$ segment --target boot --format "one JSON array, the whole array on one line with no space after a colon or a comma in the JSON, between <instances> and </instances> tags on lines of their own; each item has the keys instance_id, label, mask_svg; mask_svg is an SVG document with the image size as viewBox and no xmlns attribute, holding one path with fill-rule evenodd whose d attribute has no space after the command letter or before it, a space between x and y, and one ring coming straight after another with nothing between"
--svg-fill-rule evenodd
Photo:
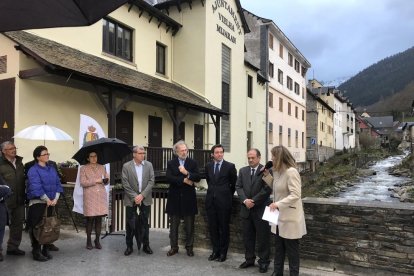
<instances>
[{"instance_id":1,"label":"boot","mask_svg":"<svg viewBox=\"0 0 414 276\"><path fill-rule=\"evenodd\" d=\"M43 247L41 251L42 255L48 259L49 260L53 258L54 257L50 254L49 250L49 246L47 245L43 245Z\"/></svg>"},{"instance_id":2,"label":"boot","mask_svg":"<svg viewBox=\"0 0 414 276\"><path fill-rule=\"evenodd\" d=\"M93 249L91 238L92 229L93 223L93 218L87 218L86 225L86 232L87 236L86 249L91 250Z\"/></svg>"},{"instance_id":3,"label":"boot","mask_svg":"<svg viewBox=\"0 0 414 276\"><path fill-rule=\"evenodd\" d=\"M32 248L33 261L34 260L41 262L44 262L48 260L41 252L41 246L35 238L33 234L33 230L31 227L29 230L29 234L31 241L33 250Z\"/></svg>"},{"instance_id":4,"label":"boot","mask_svg":"<svg viewBox=\"0 0 414 276\"><path fill-rule=\"evenodd\" d=\"M100 243L100 238L102 222L102 217L96 217L95 220L95 229L96 237L94 242L95 244L95 248L98 249L102 249L102 247Z\"/></svg>"}]
</instances>

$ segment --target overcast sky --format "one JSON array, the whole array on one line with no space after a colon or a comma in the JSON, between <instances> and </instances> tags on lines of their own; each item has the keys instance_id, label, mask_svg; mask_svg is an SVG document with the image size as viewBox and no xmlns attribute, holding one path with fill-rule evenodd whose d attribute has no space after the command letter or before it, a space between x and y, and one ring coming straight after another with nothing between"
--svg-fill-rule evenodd
<instances>
[{"instance_id":1,"label":"overcast sky","mask_svg":"<svg viewBox=\"0 0 414 276\"><path fill-rule=\"evenodd\" d=\"M367 67L389 56L403 51L414 46L414 0L241 0L242 7L261 17L272 19L307 59L313 67L308 71L307 77L312 78L314 73L315 78L321 81L329 81L343 77L351 77Z\"/></svg>"}]
</instances>

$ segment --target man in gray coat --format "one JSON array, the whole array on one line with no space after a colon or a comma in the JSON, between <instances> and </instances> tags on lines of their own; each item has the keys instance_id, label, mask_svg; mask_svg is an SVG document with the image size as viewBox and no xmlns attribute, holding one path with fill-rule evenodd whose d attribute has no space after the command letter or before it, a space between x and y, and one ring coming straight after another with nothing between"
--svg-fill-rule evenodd
<instances>
[{"instance_id":1,"label":"man in gray coat","mask_svg":"<svg viewBox=\"0 0 414 276\"><path fill-rule=\"evenodd\" d=\"M125 193L124 204L126 207L126 218L127 222L126 227L126 242L127 248L124 253L125 257L129 255L133 252L133 237L135 236L137 243L138 251L143 243L143 251L148 254L152 254L153 252L149 245L149 229L148 218L149 220L152 201L152 189L154 185L154 170L151 162L145 160L145 150L143 146L135 146L133 149L133 159L123 165L122 174L122 182Z\"/></svg>"},{"instance_id":2,"label":"man in gray coat","mask_svg":"<svg viewBox=\"0 0 414 276\"><path fill-rule=\"evenodd\" d=\"M243 233L243 237L245 248L245 261L239 267L243 269L254 265L256 257L255 253L256 243L257 241L259 273L266 273L270 262L269 258L270 254L270 227L268 222L262 219L265 207L271 203L269 197L271 193L270 187L262 180L263 172L263 165L260 164L261 152L257 149L250 149L247 154L248 161L249 165L240 169L236 184L236 188L241 204L240 215Z\"/></svg>"}]
</instances>

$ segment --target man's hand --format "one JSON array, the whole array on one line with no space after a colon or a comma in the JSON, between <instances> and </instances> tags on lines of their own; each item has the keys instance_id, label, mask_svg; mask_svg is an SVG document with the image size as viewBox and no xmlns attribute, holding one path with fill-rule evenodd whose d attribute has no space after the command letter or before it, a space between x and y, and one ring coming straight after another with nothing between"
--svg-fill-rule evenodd
<instances>
[{"instance_id":1,"label":"man's hand","mask_svg":"<svg viewBox=\"0 0 414 276\"><path fill-rule=\"evenodd\" d=\"M187 176L188 175L188 171L183 167L185 166L179 166L179 170L183 175Z\"/></svg>"},{"instance_id":2,"label":"man's hand","mask_svg":"<svg viewBox=\"0 0 414 276\"><path fill-rule=\"evenodd\" d=\"M255 205L254 201L251 199L246 199L244 202L245 206L249 209L253 208Z\"/></svg>"},{"instance_id":3,"label":"man's hand","mask_svg":"<svg viewBox=\"0 0 414 276\"><path fill-rule=\"evenodd\" d=\"M135 197L135 202L137 205L141 205L142 202L144 198L142 194L140 194Z\"/></svg>"},{"instance_id":4,"label":"man's hand","mask_svg":"<svg viewBox=\"0 0 414 276\"><path fill-rule=\"evenodd\" d=\"M52 200L50 206L56 206L58 200L57 199L53 199L55 200Z\"/></svg>"},{"instance_id":5,"label":"man's hand","mask_svg":"<svg viewBox=\"0 0 414 276\"><path fill-rule=\"evenodd\" d=\"M193 186L194 182L191 180L187 178L186 179L185 177L183 182L188 185L191 186Z\"/></svg>"},{"instance_id":6,"label":"man's hand","mask_svg":"<svg viewBox=\"0 0 414 276\"><path fill-rule=\"evenodd\" d=\"M52 205L52 201L49 199L47 199L46 204L47 202L47 206L51 206Z\"/></svg>"}]
</instances>

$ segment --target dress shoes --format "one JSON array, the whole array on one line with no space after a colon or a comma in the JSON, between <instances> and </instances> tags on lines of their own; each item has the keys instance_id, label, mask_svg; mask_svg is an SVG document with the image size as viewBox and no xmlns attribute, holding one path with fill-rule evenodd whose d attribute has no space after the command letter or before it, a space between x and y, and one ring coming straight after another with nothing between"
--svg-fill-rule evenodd
<instances>
[{"instance_id":1,"label":"dress shoes","mask_svg":"<svg viewBox=\"0 0 414 276\"><path fill-rule=\"evenodd\" d=\"M217 260L220 256L218 253L213 252L208 258L209 261Z\"/></svg>"},{"instance_id":2,"label":"dress shoes","mask_svg":"<svg viewBox=\"0 0 414 276\"><path fill-rule=\"evenodd\" d=\"M17 248L18 249L12 250L7 250L7 255L10 255L21 256L25 255L25 251L21 250Z\"/></svg>"},{"instance_id":3,"label":"dress shoes","mask_svg":"<svg viewBox=\"0 0 414 276\"><path fill-rule=\"evenodd\" d=\"M194 255L193 249L186 249L187 253L188 256L193 257Z\"/></svg>"},{"instance_id":4,"label":"dress shoes","mask_svg":"<svg viewBox=\"0 0 414 276\"><path fill-rule=\"evenodd\" d=\"M129 256L133 251L134 250L130 247L127 247L127 248L124 253L125 256Z\"/></svg>"},{"instance_id":5,"label":"dress shoes","mask_svg":"<svg viewBox=\"0 0 414 276\"><path fill-rule=\"evenodd\" d=\"M50 244L49 247L49 251L59 251L59 248L53 244Z\"/></svg>"},{"instance_id":6,"label":"dress shoes","mask_svg":"<svg viewBox=\"0 0 414 276\"><path fill-rule=\"evenodd\" d=\"M149 245L144 245L143 247L143 251L147 254L153 254L153 252Z\"/></svg>"},{"instance_id":7,"label":"dress shoes","mask_svg":"<svg viewBox=\"0 0 414 276\"><path fill-rule=\"evenodd\" d=\"M266 264L259 264L259 272L262 273L266 273L268 270L268 265Z\"/></svg>"},{"instance_id":8,"label":"dress shoes","mask_svg":"<svg viewBox=\"0 0 414 276\"><path fill-rule=\"evenodd\" d=\"M167 252L167 256L172 256L178 253L178 249L172 248Z\"/></svg>"},{"instance_id":9,"label":"dress shoes","mask_svg":"<svg viewBox=\"0 0 414 276\"><path fill-rule=\"evenodd\" d=\"M243 269L254 266L254 263L245 261L245 262L242 263L239 267L239 268Z\"/></svg>"},{"instance_id":10,"label":"dress shoes","mask_svg":"<svg viewBox=\"0 0 414 276\"><path fill-rule=\"evenodd\" d=\"M219 262L224 262L226 259L226 255L222 254L217 258L218 263Z\"/></svg>"}]
</instances>

